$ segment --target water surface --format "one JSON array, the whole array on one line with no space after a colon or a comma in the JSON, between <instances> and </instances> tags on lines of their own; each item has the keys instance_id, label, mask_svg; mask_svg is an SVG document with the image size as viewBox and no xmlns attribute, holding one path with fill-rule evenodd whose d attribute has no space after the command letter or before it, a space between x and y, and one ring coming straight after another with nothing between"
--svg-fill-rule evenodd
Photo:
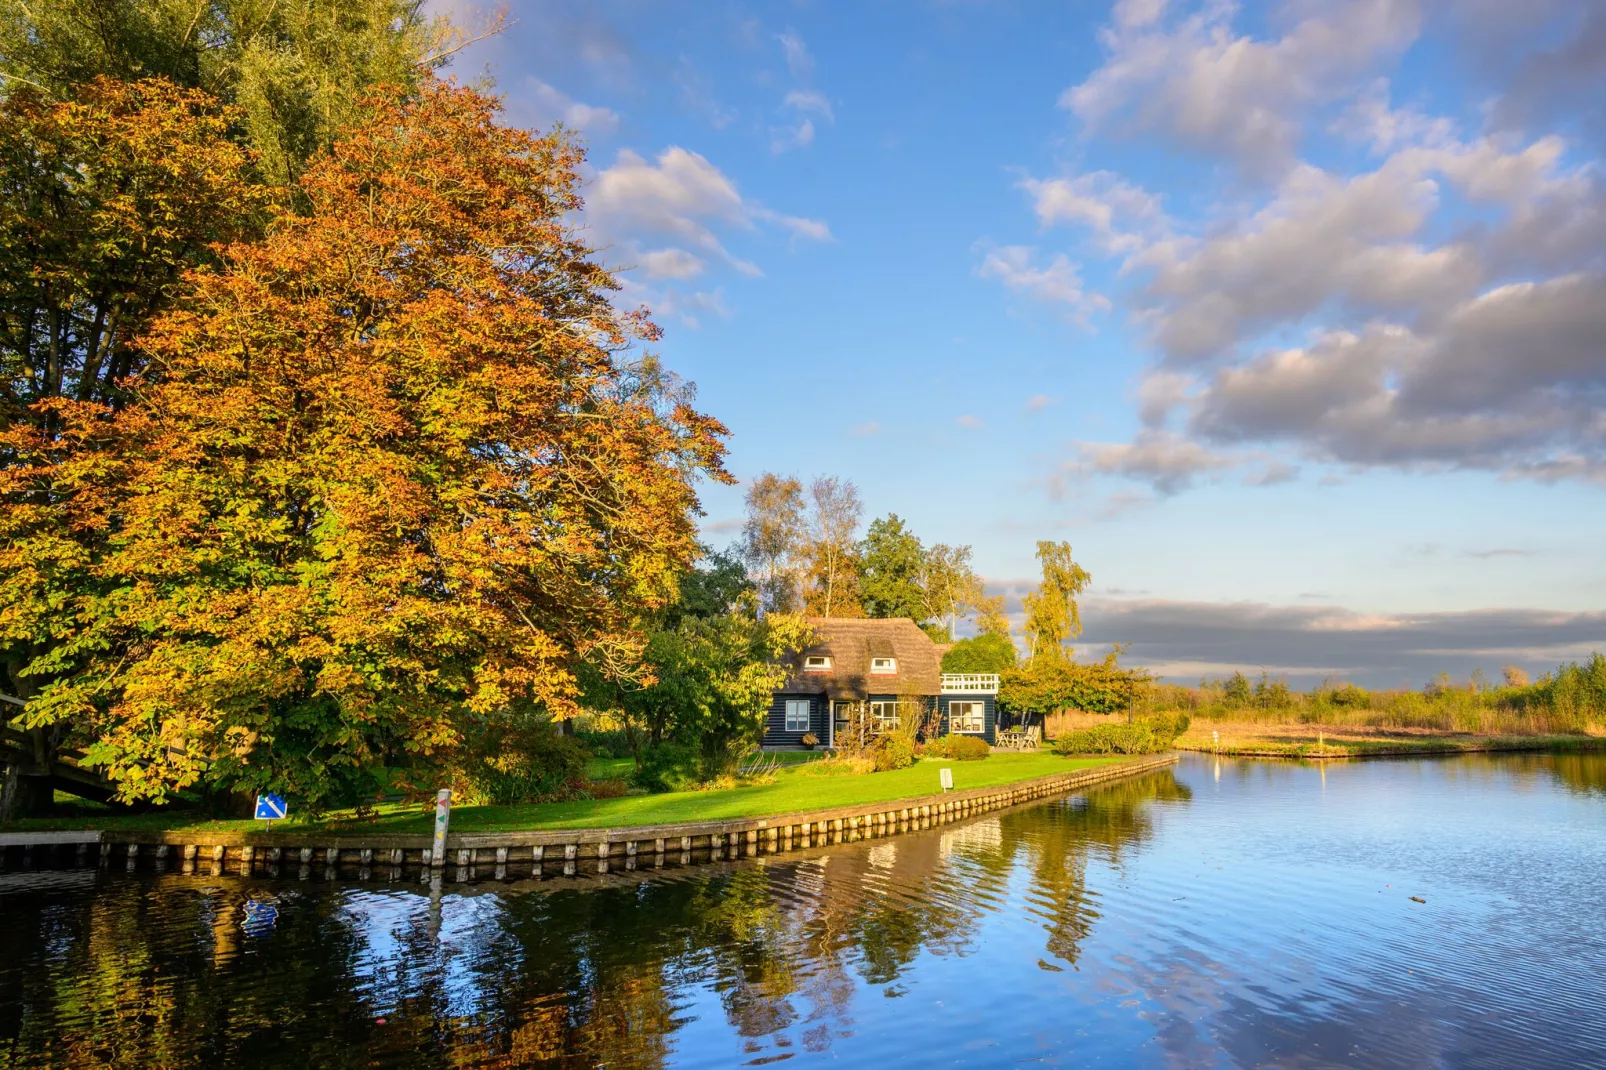
<instances>
[{"instance_id":1,"label":"water surface","mask_svg":"<svg viewBox=\"0 0 1606 1070\"><path fill-rule=\"evenodd\" d=\"M764 1064L1382 1067L1606 1067L1606 756L1486 756L1308 766L1189 757L1171 771L908 836L658 875L428 886L17 868L0 872L0 1066L724 1066Z\"/></svg>"}]
</instances>

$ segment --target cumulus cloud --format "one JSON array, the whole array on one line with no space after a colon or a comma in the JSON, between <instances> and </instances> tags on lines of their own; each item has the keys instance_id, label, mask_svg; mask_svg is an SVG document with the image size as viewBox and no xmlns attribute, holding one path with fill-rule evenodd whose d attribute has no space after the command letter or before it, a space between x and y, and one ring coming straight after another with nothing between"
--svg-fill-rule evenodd
<instances>
[{"instance_id":1,"label":"cumulus cloud","mask_svg":"<svg viewBox=\"0 0 1606 1070\"><path fill-rule=\"evenodd\" d=\"M1516 609L1414 614L1367 614L1335 605L1183 602L1141 599L1092 598L1083 603L1084 645L1102 648L1116 642L1131 643L1126 659L1181 683L1238 671L1287 675L1296 686L1310 687L1329 675L1371 687L1422 686L1443 670L1463 679L1479 667L1492 675L1504 664L1516 663L1535 675L1606 646L1606 613L1574 613Z\"/></svg>"},{"instance_id":2,"label":"cumulus cloud","mask_svg":"<svg viewBox=\"0 0 1606 1070\"><path fill-rule=\"evenodd\" d=\"M1592 104L1531 89L1532 63L1516 62L1510 87L1490 105L1492 127L1469 137L1455 120L1391 102L1391 83L1378 69L1418 36L1424 11L1441 15L1453 6L1402 0L1309 0L1283 8L1282 33L1259 40L1234 30L1235 4L1121 0L1104 35L1106 63L1061 98L1093 134L1114 128L1155 137L1168 148L1225 154L1263 184L1234 182L1193 217L1174 217L1160 200L1120 174L1099 170L1025 179L1021 185L1041 229L1079 239L1085 252L1109 260L1132 322L1152 344L1156 360L1137 385L1140 432L1130 443L1083 443L1061 473L1130 477L1172 494L1207 474L1238 466L1251 485L1284 483L1302 462L1414 470L1477 469L1536 480L1606 479L1606 170L1575 135ZM1084 301L1083 266L1054 251L1010 245L992 252L980 271L1045 300ZM1606 23L1584 14L1560 48L1549 25L1539 52L1558 63L1557 79L1606 79ZM1370 150L1368 163L1345 169L1298 159L1306 135L1319 128L1350 138ZM1552 130L1500 128L1500 116L1524 101L1541 101ZM1494 7L1456 9L1463 24L1509 25ZM1574 0L1555 0L1551 13L1583 10Z\"/></svg>"},{"instance_id":3,"label":"cumulus cloud","mask_svg":"<svg viewBox=\"0 0 1606 1070\"><path fill-rule=\"evenodd\" d=\"M1280 36L1264 40L1233 32L1236 5L1212 0L1190 13L1165 20L1167 4L1149 0L1117 4L1112 23L1101 35L1106 61L1084 81L1065 90L1059 102L1091 129L1162 133L1181 148L1210 155L1225 155L1250 174L1273 176L1293 161L1301 139L1301 118L1370 76L1381 62L1399 53L1416 38L1421 23L1417 0L1330 0L1294 8L1309 13Z\"/></svg>"},{"instance_id":4,"label":"cumulus cloud","mask_svg":"<svg viewBox=\"0 0 1606 1070\"><path fill-rule=\"evenodd\" d=\"M703 155L672 145L651 161L630 149L620 150L613 164L598 173L589 191L586 217L601 244L613 245L612 259L640 272L640 279L626 275L624 296L695 326L701 314L727 315L724 299L718 290L686 290L654 284L691 283L703 276L712 260L748 276L763 275L758 265L729 251L721 235L728 233L754 233L768 227L784 231L791 239L830 240L830 229L823 221L787 215L745 198L731 180Z\"/></svg>"},{"instance_id":5,"label":"cumulus cloud","mask_svg":"<svg viewBox=\"0 0 1606 1070\"><path fill-rule=\"evenodd\" d=\"M1057 306L1071 318L1081 322L1092 312L1107 310L1110 306L1108 299L1085 289L1077 266L1062 254L1055 255L1045 264L1038 265L1035 249L1025 246L1005 246L988 250L976 271L980 277L997 279L1007 287L1044 303Z\"/></svg>"},{"instance_id":6,"label":"cumulus cloud","mask_svg":"<svg viewBox=\"0 0 1606 1070\"><path fill-rule=\"evenodd\" d=\"M1238 463L1238 458L1210 449L1187 437L1165 430L1145 429L1130 443L1085 442L1080 444L1078 459L1066 465L1061 475L1082 474L1114 475L1148 482L1163 494L1174 494L1192 485L1199 476L1229 468Z\"/></svg>"}]
</instances>

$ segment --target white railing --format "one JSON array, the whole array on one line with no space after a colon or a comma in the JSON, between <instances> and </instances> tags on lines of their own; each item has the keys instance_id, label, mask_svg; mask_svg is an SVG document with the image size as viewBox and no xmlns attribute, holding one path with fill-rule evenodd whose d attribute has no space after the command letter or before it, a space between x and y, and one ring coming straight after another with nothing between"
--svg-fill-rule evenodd
<instances>
[{"instance_id":1,"label":"white railing","mask_svg":"<svg viewBox=\"0 0 1606 1070\"><path fill-rule=\"evenodd\" d=\"M941 689L943 693L997 693L999 686L999 674L970 673L958 674L943 673L941 677Z\"/></svg>"}]
</instances>

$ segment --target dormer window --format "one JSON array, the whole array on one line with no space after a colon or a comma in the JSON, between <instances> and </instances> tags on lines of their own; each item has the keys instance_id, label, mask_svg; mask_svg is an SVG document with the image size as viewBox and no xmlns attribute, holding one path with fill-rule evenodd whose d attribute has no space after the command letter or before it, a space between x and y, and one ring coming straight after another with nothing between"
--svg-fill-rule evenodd
<instances>
[{"instance_id":1,"label":"dormer window","mask_svg":"<svg viewBox=\"0 0 1606 1070\"><path fill-rule=\"evenodd\" d=\"M871 666L870 670L872 674L897 674L897 668L896 659L891 657L877 657L871 659Z\"/></svg>"},{"instance_id":2,"label":"dormer window","mask_svg":"<svg viewBox=\"0 0 1606 1070\"><path fill-rule=\"evenodd\" d=\"M804 671L828 671L831 667L831 658L827 656L813 655L804 657Z\"/></svg>"}]
</instances>

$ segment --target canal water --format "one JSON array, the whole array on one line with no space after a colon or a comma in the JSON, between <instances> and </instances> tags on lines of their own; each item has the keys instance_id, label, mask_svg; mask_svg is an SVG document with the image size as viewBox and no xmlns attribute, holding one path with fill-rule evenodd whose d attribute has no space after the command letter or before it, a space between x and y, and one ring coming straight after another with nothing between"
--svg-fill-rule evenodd
<instances>
[{"instance_id":1,"label":"canal water","mask_svg":"<svg viewBox=\"0 0 1606 1070\"><path fill-rule=\"evenodd\" d=\"M0 872L0 1068L60 1066L196 1067L813 1065L882 1066L1606 1067L1606 756L1510 756L1309 765L1191 758L1160 774L908 836L658 875L429 886L17 867Z\"/></svg>"}]
</instances>

